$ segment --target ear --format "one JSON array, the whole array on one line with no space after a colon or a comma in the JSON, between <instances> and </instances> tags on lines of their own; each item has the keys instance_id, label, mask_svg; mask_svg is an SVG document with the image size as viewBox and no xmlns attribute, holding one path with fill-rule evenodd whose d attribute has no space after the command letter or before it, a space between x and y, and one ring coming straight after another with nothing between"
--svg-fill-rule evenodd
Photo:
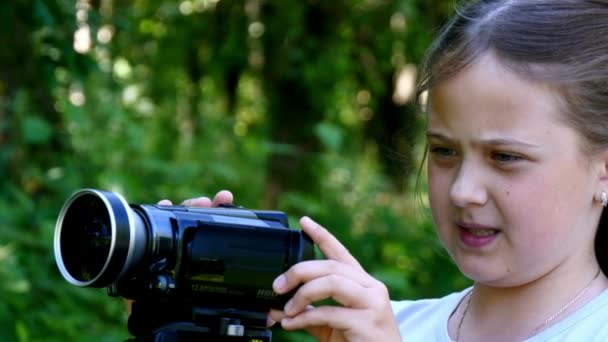
<instances>
[{"instance_id":1,"label":"ear","mask_svg":"<svg viewBox=\"0 0 608 342\"><path fill-rule=\"evenodd\" d=\"M597 175L598 185L598 191L604 191L608 192L608 149L598 153L594 162L594 167Z\"/></svg>"},{"instance_id":2,"label":"ear","mask_svg":"<svg viewBox=\"0 0 608 342\"><path fill-rule=\"evenodd\" d=\"M608 192L608 149L599 153L598 153L592 157L591 167L593 171L595 184L593 190L593 199L594 203L601 204L603 205L603 200L602 198L603 194Z\"/></svg>"}]
</instances>

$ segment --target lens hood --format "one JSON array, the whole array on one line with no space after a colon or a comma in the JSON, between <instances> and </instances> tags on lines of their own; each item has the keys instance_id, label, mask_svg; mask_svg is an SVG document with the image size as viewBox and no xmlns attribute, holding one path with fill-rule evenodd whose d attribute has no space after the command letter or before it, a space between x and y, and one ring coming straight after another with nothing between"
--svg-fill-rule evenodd
<instances>
[{"instance_id":1,"label":"lens hood","mask_svg":"<svg viewBox=\"0 0 608 342\"><path fill-rule=\"evenodd\" d=\"M54 250L56 263L63 277L69 282L77 286L106 287L115 281L144 255L147 234L142 219L130 207L123 197L116 193L92 189L80 189L71 195L66 201L61 210L56 224L54 240Z\"/></svg>"}]
</instances>

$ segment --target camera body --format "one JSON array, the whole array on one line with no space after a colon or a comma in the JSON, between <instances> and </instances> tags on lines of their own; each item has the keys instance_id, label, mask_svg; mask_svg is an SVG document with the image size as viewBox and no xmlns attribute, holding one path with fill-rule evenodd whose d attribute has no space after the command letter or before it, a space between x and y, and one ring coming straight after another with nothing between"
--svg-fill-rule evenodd
<instances>
[{"instance_id":1,"label":"camera body","mask_svg":"<svg viewBox=\"0 0 608 342\"><path fill-rule=\"evenodd\" d=\"M230 316L230 312L238 312L241 318L247 319L248 313L262 313L264 317L270 308L281 308L292 294L277 295L272 289L273 280L297 262L314 259L314 245L309 237L300 230L289 229L287 216L280 211L250 210L240 207L203 208L146 204L128 204L122 196L116 193L92 189L80 189L70 196L60 212L56 227L54 243L56 262L64 278L74 285L90 287L107 287L109 294L136 300L128 328L134 336L147 335L151 328L179 322L187 322L196 326L203 326L220 316Z\"/></svg>"}]
</instances>

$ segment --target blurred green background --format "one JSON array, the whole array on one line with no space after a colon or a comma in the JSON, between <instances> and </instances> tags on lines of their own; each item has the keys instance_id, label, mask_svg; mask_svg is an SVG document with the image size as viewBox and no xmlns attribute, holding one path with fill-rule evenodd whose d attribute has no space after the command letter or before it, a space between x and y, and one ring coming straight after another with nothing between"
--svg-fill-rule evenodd
<instances>
[{"instance_id":1,"label":"blurred green background","mask_svg":"<svg viewBox=\"0 0 608 342\"><path fill-rule=\"evenodd\" d=\"M300 215L309 215L332 231L374 276L388 284L393 299L439 296L467 285L444 253L430 223L423 176L417 189L416 182L424 144L420 140L425 116L411 102L416 67L436 30L453 11L453 0L161 0L157 1L79 0L13 0L0 2L0 314L0 341L121 341L128 338L123 302L106 296L105 289L78 288L65 282L56 268L52 249L55 220L64 200L76 189L90 187L121 192L131 203L152 203L167 197L175 202L225 189L233 190L238 205L260 209L277 209L287 212L294 228ZM274 341L308 341L304 334L274 328Z\"/></svg>"}]
</instances>

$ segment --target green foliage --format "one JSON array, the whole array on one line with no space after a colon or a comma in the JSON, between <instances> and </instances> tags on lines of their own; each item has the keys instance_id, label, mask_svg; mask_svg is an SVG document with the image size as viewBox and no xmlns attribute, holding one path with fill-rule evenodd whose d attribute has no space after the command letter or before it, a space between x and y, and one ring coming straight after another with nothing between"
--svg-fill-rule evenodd
<instances>
[{"instance_id":1,"label":"green foliage","mask_svg":"<svg viewBox=\"0 0 608 342\"><path fill-rule=\"evenodd\" d=\"M253 208L277 209L287 212L294 228L300 215L309 215L328 228L342 241L372 275L386 283L394 299L438 296L467 285L442 250L425 209L417 200L413 189L420 146L414 142L421 123L416 110L409 103L394 104L394 80L399 70L419 61L432 33L451 9L452 1L441 1L431 10L427 1L227 1L40 1L9 1L0 4L0 41L6 43L0 57L3 67L0 83L0 341L125 340L128 336L123 302L108 297L103 289L76 288L63 280L56 268L53 253L54 222L65 198L75 189L89 187L118 191L133 203L151 203L166 197L176 202L230 188L238 204ZM275 341L307 341L302 332L285 333L275 326ZM394 137L404 132L408 144L392 145ZM389 165L397 165L397 172L388 172Z\"/></svg>"}]
</instances>

